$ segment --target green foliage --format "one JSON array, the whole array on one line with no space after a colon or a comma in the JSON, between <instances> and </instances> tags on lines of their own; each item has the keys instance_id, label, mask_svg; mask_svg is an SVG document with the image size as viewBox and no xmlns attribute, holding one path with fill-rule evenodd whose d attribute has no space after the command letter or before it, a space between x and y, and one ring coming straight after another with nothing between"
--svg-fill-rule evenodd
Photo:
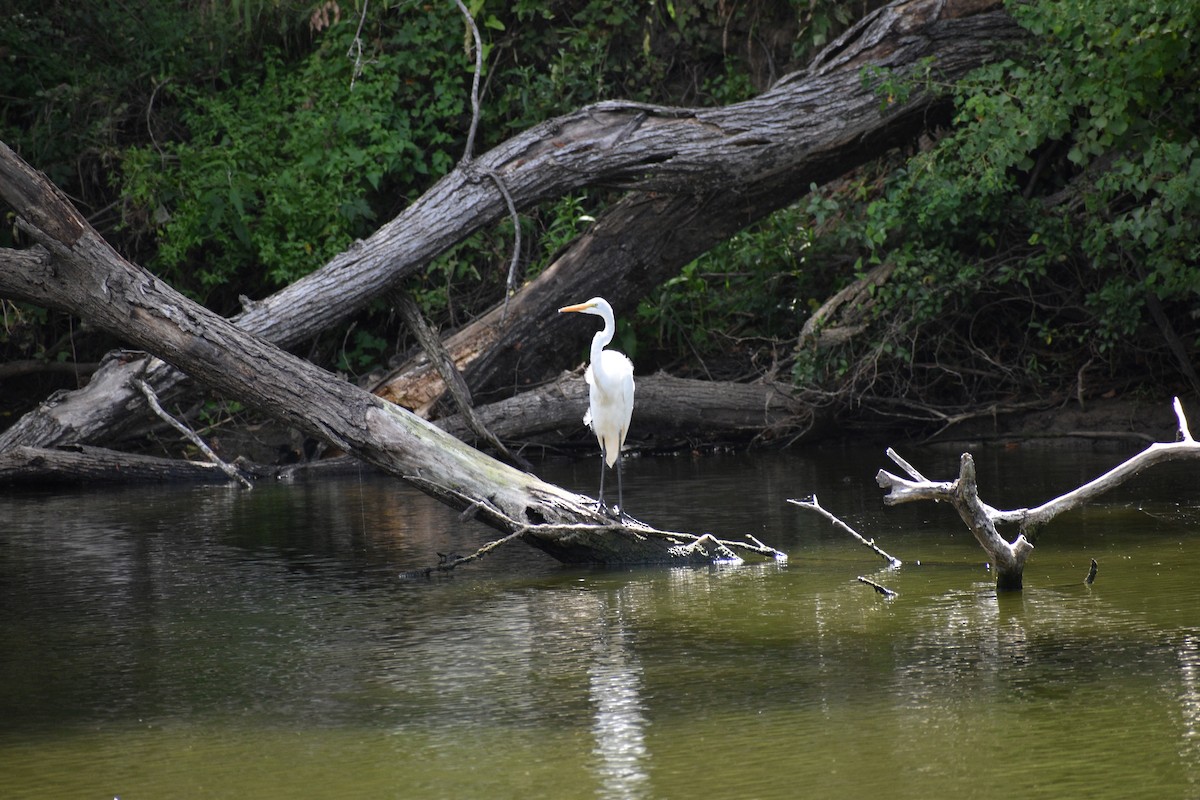
<instances>
[{"instance_id":1,"label":"green foliage","mask_svg":"<svg viewBox=\"0 0 1200 800\"><path fill-rule=\"evenodd\" d=\"M449 150L464 91L464 60L453 15L419 12L387 48L371 55L370 68L355 76L355 62L346 56L354 37L357 20L343 20L322 33L321 44L300 63L285 63L277 50L266 53L260 70L227 77L228 87L215 93L196 86L164 90L179 107L189 138L129 149L122 166L130 224L150 223L160 245L152 266L169 279L207 299L216 288L237 287L239 294L266 294L303 276L372 231L378 218L372 199L392 186L398 175L434 177L446 172L456 158Z\"/></svg>"},{"instance_id":2,"label":"green foliage","mask_svg":"<svg viewBox=\"0 0 1200 800\"><path fill-rule=\"evenodd\" d=\"M802 298L820 290L813 282L817 278L806 264L807 253L813 242L814 230L802 206L784 210L741 232L689 264L676 276L639 304L637 318L638 341L653 342L658 352L687 354L713 364L707 369L720 369L720 362L744 340L753 340L757 346L765 340L795 336L808 308Z\"/></svg>"},{"instance_id":3,"label":"green foliage","mask_svg":"<svg viewBox=\"0 0 1200 800\"><path fill-rule=\"evenodd\" d=\"M1118 0L1053 2L1013 3L1010 11L1033 34L1027 51L978 70L952 90L956 110L952 129L931 148L912 157L871 201L846 214L865 265L890 263L895 270L859 312L874 322L872 342L855 350L805 354L796 367L801 382L842 377L862 390L948 402L996 397L1020 390L1042 390L1052 374L1066 392L1083 366L1114 376L1132 364L1164 374L1177 369L1163 342L1163 333L1145 310L1149 295L1160 300L1194 354L1197 342L1196 312L1200 304L1200 144L1195 133L1200 116L1199 4L1186 0L1137 5ZM883 97L903 90L893 78L880 84ZM838 376L833 361L858 365Z\"/></svg>"},{"instance_id":4,"label":"green foliage","mask_svg":"<svg viewBox=\"0 0 1200 800\"><path fill-rule=\"evenodd\" d=\"M365 330L360 329L352 332L339 355L337 369L342 372L357 375L368 370L373 366L384 360L389 343L388 341Z\"/></svg>"},{"instance_id":5,"label":"green foliage","mask_svg":"<svg viewBox=\"0 0 1200 800\"><path fill-rule=\"evenodd\" d=\"M201 85L232 65L257 59L265 46L294 50L309 8L308 0L273 0L254 9L246 2L187 4L103 0L81 3L64 0L12 0L5 4L4 24L0 26L0 138L64 189L103 230L112 220L102 212L113 200L109 176L131 144L170 131L173 122L169 114L161 118L156 79L173 75Z\"/></svg>"}]
</instances>

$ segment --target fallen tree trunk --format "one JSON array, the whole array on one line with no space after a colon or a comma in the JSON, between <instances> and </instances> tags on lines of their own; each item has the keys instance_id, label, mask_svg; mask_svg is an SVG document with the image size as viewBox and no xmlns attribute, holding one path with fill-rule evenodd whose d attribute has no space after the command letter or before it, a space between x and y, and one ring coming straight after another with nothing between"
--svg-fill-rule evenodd
<instances>
[{"instance_id":1,"label":"fallen tree trunk","mask_svg":"<svg viewBox=\"0 0 1200 800\"><path fill-rule=\"evenodd\" d=\"M566 301L602 295L618 310L636 308L638 300L676 274L683 266L754 221L793 200L802 190L798 181L768 181L734 194L658 195L636 192L626 196L604 212L599 220L538 276L523 287L506 305L503 301L445 339L445 348L476 396L504 396L546 379L565 367L562 355L573 352L583 356L590 332L556 311ZM445 387L437 371L421 356L413 357L386 375L374 389L377 394L426 416L442 395Z\"/></svg>"},{"instance_id":2,"label":"fallen tree trunk","mask_svg":"<svg viewBox=\"0 0 1200 800\"><path fill-rule=\"evenodd\" d=\"M23 268L0 271L0 292L25 301L64 309L162 358L203 383L411 483L442 502L469 511L484 523L518 537L562 561L591 563L710 562L727 554L703 543L713 538L658 531L636 522L615 526L597 511L595 502L490 458L420 418L254 336L191 301L149 273L123 259L90 226L58 190L0 142L0 195L16 209L18 225L43 246L20 259ZM782 555L769 548L741 543L721 543L773 556Z\"/></svg>"},{"instance_id":3,"label":"fallen tree trunk","mask_svg":"<svg viewBox=\"0 0 1200 800\"><path fill-rule=\"evenodd\" d=\"M907 0L878 9L819 54L807 71L793 74L753 100L716 109L680 109L625 102L602 102L537 126L452 171L394 220L314 273L262 301L252 304L233 320L245 330L287 349L342 321L440 253L507 213L500 182L520 208L586 185L709 198L707 212L697 206L679 213L696 215L698 226L732 212L713 201L766 185L789 188L760 208L779 204L904 140L923 126L934 98L919 90L881 114L880 100L861 78L866 66L905 74L933 57L938 77L949 81L1002 52L1006 44L1024 35L998 3L975 0ZM139 375L164 399L183 378L169 365L110 359L85 390L55 395L0 436L0 450L22 444L39 446L108 439L137 417L144 400L128 387L130 375ZM531 339L528 328L513 336L490 363L495 375L506 375L509 364L526 357L517 344ZM17 256L0 252L0 266L15 266ZM534 311L542 315L562 303L560 297ZM757 206L740 224L764 212ZM636 251L640 243L630 240L621 246ZM661 224L668 230L676 218L667 216ZM489 381L467 377L472 387ZM557 339L550 327L544 341Z\"/></svg>"},{"instance_id":4,"label":"fallen tree trunk","mask_svg":"<svg viewBox=\"0 0 1200 800\"><path fill-rule=\"evenodd\" d=\"M794 397L789 388L766 383L713 382L678 378L661 373L638 378L636 411L629 437L643 447L663 443L671 437L685 438L701 430L706 440L722 439L744 441L759 437L801 436L827 421L817 408ZM507 441L528 441L553 432L555 442L584 429L582 418L588 404L588 388L579 373L564 373L555 381L501 401L477 408L477 414L490 431ZM438 420L435 424L462 439L471 435L470 426L460 413ZM587 434L589 446L595 446L595 437Z\"/></svg>"},{"instance_id":5,"label":"fallen tree trunk","mask_svg":"<svg viewBox=\"0 0 1200 800\"><path fill-rule=\"evenodd\" d=\"M177 483L181 482L226 483L230 477L215 463L130 454L104 448L85 446L67 446L56 448L36 448L21 446L0 452L0 483L34 483L61 482L86 484L107 483Z\"/></svg>"}]
</instances>

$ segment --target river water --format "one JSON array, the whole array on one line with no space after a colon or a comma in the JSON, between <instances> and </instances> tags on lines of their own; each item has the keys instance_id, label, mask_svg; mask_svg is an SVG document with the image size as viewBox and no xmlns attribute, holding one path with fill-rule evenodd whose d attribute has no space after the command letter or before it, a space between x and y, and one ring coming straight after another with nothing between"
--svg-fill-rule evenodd
<instances>
[{"instance_id":1,"label":"river water","mask_svg":"<svg viewBox=\"0 0 1200 800\"><path fill-rule=\"evenodd\" d=\"M369 475L241 490L205 486L0 493L0 796L7 798L891 798L1200 798L1200 481L1196 465L1163 465L1089 508L1059 517L1039 538L1021 594L997 596L980 551L951 510L931 504L886 508L873 474L889 464L880 449L823 448L785 453L634 459L627 464L625 495L631 512L662 527L757 537L790 553L789 562L703 568L569 569L518 543L447 576L403 581L400 572L437 562L437 552L469 552L494 534L391 480ZM1127 449L977 449L982 495L995 506L1035 505L1116 464ZM816 492L822 504L906 562L895 570L817 517L785 502ZM541 464L542 477L590 493L598 468L591 462ZM900 449L931 478L954 477L958 451ZM862 574L900 593L889 601L855 579ZM1091 557L1100 563L1096 583L1083 584Z\"/></svg>"}]
</instances>

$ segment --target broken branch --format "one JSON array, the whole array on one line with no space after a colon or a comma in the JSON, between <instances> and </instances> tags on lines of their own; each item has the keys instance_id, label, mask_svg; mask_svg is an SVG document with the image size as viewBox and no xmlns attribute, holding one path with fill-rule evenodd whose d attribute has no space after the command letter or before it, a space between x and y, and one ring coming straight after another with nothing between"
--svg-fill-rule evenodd
<instances>
[{"instance_id":1,"label":"broken branch","mask_svg":"<svg viewBox=\"0 0 1200 800\"><path fill-rule=\"evenodd\" d=\"M892 599L898 596L898 593L882 585L863 576L858 576L856 580L873 588L878 593L889 599Z\"/></svg>"},{"instance_id":2,"label":"broken branch","mask_svg":"<svg viewBox=\"0 0 1200 800\"><path fill-rule=\"evenodd\" d=\"M834 526L854 537L859 543L868 548L884 559L890 562L890 566L897 567L902 566L902 561L886 552L877 546L873 539L868 540L835 515L823 508L819 503L815 493L810 500L804 500L788 499L787 502L818 513L827 518Z\"/></svg>"},{"instance_id":3,"label":"broken branch","mask_svg":"<svg viewBox=\"0 0 1200 800\"><path fill-rule=\"evenodd\" d=\"M237 469L220 458L192 429L176 419L163 409L153 389L144 380L137 380L136 384L142 392L151 408L161 419L174 428L190 441L213 463L232 480L238 483L245 489L253 489L252 485Z\"/></svg>"}]
</instances>

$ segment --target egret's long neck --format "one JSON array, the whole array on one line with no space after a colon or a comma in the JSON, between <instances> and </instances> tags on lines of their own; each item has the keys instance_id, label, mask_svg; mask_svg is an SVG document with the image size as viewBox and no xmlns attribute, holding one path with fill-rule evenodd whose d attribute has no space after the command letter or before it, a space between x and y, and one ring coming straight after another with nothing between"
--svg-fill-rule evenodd
<instances>
[{"instance_id":1,"label":"egret's long neck","mask_svg":"<svg viewBox=\"0 0 1200 800\"><path fill-rule=\"evenodd\" d=\"M596 333L593 337L591 345L590 358L593 369L598 369L597 365L601 363L601 355L605 346L610 343L613 337L613 332L607 325L604 329Z\"/></svg>"},{"instance_id":2,"label":"egret's long neck","mask_svg":"<svg viewBox=\"0 0 1200 800\"><path fill-rule=\"evenodd\" d=\"M601 359L601 354L605 346L611 342L615 334L615 322L610 315L603 315L604 327L593 336L591 347L591 361L594 370Z\"/></svg>"}]
</instances>

